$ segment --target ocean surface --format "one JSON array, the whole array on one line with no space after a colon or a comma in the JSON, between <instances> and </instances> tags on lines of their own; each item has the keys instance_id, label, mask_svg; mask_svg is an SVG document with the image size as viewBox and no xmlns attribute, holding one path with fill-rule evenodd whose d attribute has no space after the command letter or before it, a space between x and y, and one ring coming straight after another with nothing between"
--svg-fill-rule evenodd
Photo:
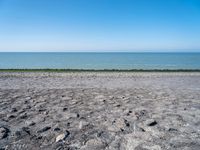
<instances>
[{"instance_id":1,"label":"ocean surface","mask_svg":"<svg viewBox=\"0 0 200 150\"><path fill-rule=\"evenodd\" d=\"M7 53L0 53L0 69L56 69L114 69L200 69L200 53L22 53L11 52Z\"/></svg>"}]
</instances>

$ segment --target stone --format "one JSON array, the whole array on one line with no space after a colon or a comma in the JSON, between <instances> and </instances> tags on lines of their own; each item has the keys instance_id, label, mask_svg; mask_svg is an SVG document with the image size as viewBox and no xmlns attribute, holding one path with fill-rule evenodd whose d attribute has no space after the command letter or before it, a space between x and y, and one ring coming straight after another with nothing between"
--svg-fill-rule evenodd
<instances>
[{"instance_id":1,"label":"stone","mask_svg":"<svg viewBox=\"0 0 200 150\"><path fill-rule=\"evenodd\" d=\"M49 113L46 111L44 111L43 114L46 115Z\"/></svg>"},{"instance_id":2,"label":"stone","mask_svg":"<svg viewBox=\"0 0 200 150\"><path fill-rule=\"evenodd\" d=\"M153 126L157 125L157 121L153 119L149 119L145 121L145 124L148 126Z\"/></svg>"},{"instance_id":3,"label":"stone","mask_svg":"<svg viewBox=\"0 0 200 150\"><path fill-rule=\"evenodd\" d=\"M27 114L28 113L25 113L21 115L18 117L21 119L26 119L28 117Z\"/></svg>"},{"instance_id":4,"label":"stone","mask_svg":"<svg viewBox=\"0 0 200 150\"><path fill-rule=\"evenodd\" d=\"M57 127L53 129L55 130L53 131L60 131L61 129Z\"/></svg>"},{"instance_id":5,"label":"stone","mask_svg":"<svg viewBox=\"0 0 200 150\"><path fill-rule=\"evenodd\" d=\"M89 123L87 121L83 120L82 119L79 123L79 129L81 129L88 125Z\"/></svg>"},{"instance_id":6,"label":"stone","mask_svg":"<svg viewBox=\"0 0 200 150\"><path fill-rule=\"evenodd\" d=\"M56 138L56 142L59 142L65 140L70 134L71 133L67 130L66 129L66 133L63 133L57 136Z\"/></svg>"},{"instance_id":7,"label":"stone","mask_svg":"<svg viewBox=\"0 0 200 150\"><path fill-rule=\"evenodd\" d=\"M8 117L7 115L8 119L13 119L17 117L14 115L8 115Z\"/></svg>"},{"instance_id":8,"label":"stone","mask_svg":"<svg viewBox=\"0 0 200 150\"><path fill-rule=\"evenodd\" d=\"M173 132L179 131L177 129L173 128L169 128L168 131Z\"/></svg>"},{"instance_id":9,"label":"stone","mask_svg":"<svg viewBox=\"0 0 200 150\"><path fill-rule=\"evenodd\" d=\"M10 112L13 113L18 111L16 108L12 108Z\"/></svg>"},{"instance_id":10,"label":"stone","mask_svg":"<svg viewBox=\"0 0 200 150\"><path fill-rule=\"evenodd\" d=\"M86 144L83 149L86 150L102 149L105 149L105 144L98 138L94 138L96 139L89 139L86 143Z\"/></svg>"},{"instance_id":11,"label":"stone","mask_svg":"<svg viewBox=\"0 0 200 150\"><path fill-rule=\"evenodd\" d=\"M161 147L158 145L152 145L152 146L148 144L147 145L143 144L144 145L140 145L135 148L135 150L161 150Z\"/></svg>"},{"instance_id":12,"label":"stone","mask_svg":"<svg viewBox=\"0 0 200 150\"><path fill-rule=\"evenodd\" d=\"M126 120L124 120L125 125L128 127L130 127L130 123Z\"/></svg>"},{"instance_id":13,"label":"stone","mask_svg":"<svg viewBox=\"0 0 200 150\"><path fill-rule=\"evenodd\" d=\"M35 122L32 122L28 125L31 126L32 126L36 124Z\"/></svg>"},{"instance_id":14,"label":"stone","mask_svg":"<svg viewBox=\"0 0 200 150\"><path fill-rule=\"evenodd\" d=\"M27 127L22 127L22 130L28 134L30 135L30 129Z\"/></svg>"},{"instance_id":15,"label":"stone","mask_svg":"<svg viewBox=\"0 0 200 150\"><path fill-rule=\"evenodd\" d=\"M29 96L24 99L29 100L32 98L30 97Z\"/></svg>"},{"instance_id":16,"label":"stone","mask_svg":"<svg viewBox=\"0 0 200 150\"><path fill-rule=\"evenodd\" d=\"M80 116L77 112L77 118L81 117Z\"/></svg>"},{"instance_id":17,"label":"stone","mask_svg":"<svg viewBox=\"0 0 200 150\"><path fill-rule=\"evenodd\" d=\"M28 126L34 126L36 123L32 121L27 121L24 123Z\"/></svg>"},{"instance_id":18,"label":"stone","mask_svg":"<svg viewBox=\"0 0 200 150\"><path fill-rule=\"evenodd\" d=\"M9 129L8 129L4 127L0 127L0 139L3 139L7 137L9 132Z\"/></svg>"},{"instance_id":19,"label":"stone","mask_svg":"<svg viewBox=\"0 0 200 150\"><path fill-rule=\"evenodd\" d=\"M130 139L126 139L126 142L121 144L121 147L126 150L134 150L138 145L142 143L142 140L136 140L129 138Z\"/></svg>"},{"instance_id":20,"label":"stone","mask_svg":"<svg viewBox=\"0 0 200 150\"><path fill-rule=\"evenodd\" d=\"M30 129L27 127L21 127L23 128L19 129L15 132L15 136L19 139L25 138L26 136L30 135Z\"/></svg>"},{"instance_id":21,"label":"stone","mask_svg":"<svg viewBox=\"0 0 200 150\"><path fill-rule=\"evenodd\" d=\"M145 142L143 141L151 141L151 135L147 133L143 132L137 132L133 133L124 135L122 139L120 141L121 149L130 150L134 150L143 143Z\"/></svg>"},{"instance_id":22,"label":"stone","mask_svg":"<svg viewBox=\"0 0 200 150\"><path fill-rule=\"evenodd\" d=\"M59 135L56 137L56 142L59 142L65 140L66 136L67 135L63 133Z\"/></svg>"},{"instance_id":23,"label":"stone","mask_svg":"<svg viewBox=\"0 0 200 150\"><path fill-rule=\"evenodd\" d=\"M43 128L42 129L37 131L37 133L42 133L47 131L51 129L51 127L47 126Z\"/></svg>"}]
</instances>

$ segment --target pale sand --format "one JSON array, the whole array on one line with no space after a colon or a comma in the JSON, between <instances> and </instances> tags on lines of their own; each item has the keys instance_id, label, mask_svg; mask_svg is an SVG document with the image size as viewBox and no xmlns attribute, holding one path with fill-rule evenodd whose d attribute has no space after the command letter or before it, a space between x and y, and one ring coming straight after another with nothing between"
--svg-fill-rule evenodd
<instances>
[{"instance_id":1,"label":"pale sand","mask_svg":"<svg viewBox=\"0 0 200 150\"><path fill-rule=\"evenodd\" d=\"M113 150L117 149L122 150L144 150L148 149L153 150L165 149L196 150L200 150L200 73L116 73L97 73L93 72L67 73L6 73L0 72L0 149L35 149L71 149L97 150L100 149Z\"/></svg>"}]
</instances>

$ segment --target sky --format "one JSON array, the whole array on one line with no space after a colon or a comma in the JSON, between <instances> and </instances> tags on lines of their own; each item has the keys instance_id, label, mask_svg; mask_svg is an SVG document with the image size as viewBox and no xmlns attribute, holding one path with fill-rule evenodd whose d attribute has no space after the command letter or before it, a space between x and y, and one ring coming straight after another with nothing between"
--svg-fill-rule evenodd
<instances>
[{"instance_id":1,"label":"sky","mask_svg":"<svg viewBox=\"0 0 200 150\"><path fill-rule=\"evenodd\" d=\"M65 51L123 51L196 51L200 51L200 0L0 0L0 51L8 52L11 51Z\"/></svg>"}]
</instances>

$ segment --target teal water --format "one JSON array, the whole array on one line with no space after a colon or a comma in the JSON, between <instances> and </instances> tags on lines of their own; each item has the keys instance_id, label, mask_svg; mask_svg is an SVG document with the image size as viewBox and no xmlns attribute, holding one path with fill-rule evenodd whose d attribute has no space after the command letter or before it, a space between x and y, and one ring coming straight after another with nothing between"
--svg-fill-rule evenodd
<instances>
[{"instance_id":1,"label":"teal water","mask_svg":"<svg viewBox=\"0 0 200 150\"><path fill-rule=\"evenodd\" d=\"M53 69L111 69L200 69L200 53L16 53L0 53L0 69L48 69L46 68Z\"/></svg>"}]
</instances>

